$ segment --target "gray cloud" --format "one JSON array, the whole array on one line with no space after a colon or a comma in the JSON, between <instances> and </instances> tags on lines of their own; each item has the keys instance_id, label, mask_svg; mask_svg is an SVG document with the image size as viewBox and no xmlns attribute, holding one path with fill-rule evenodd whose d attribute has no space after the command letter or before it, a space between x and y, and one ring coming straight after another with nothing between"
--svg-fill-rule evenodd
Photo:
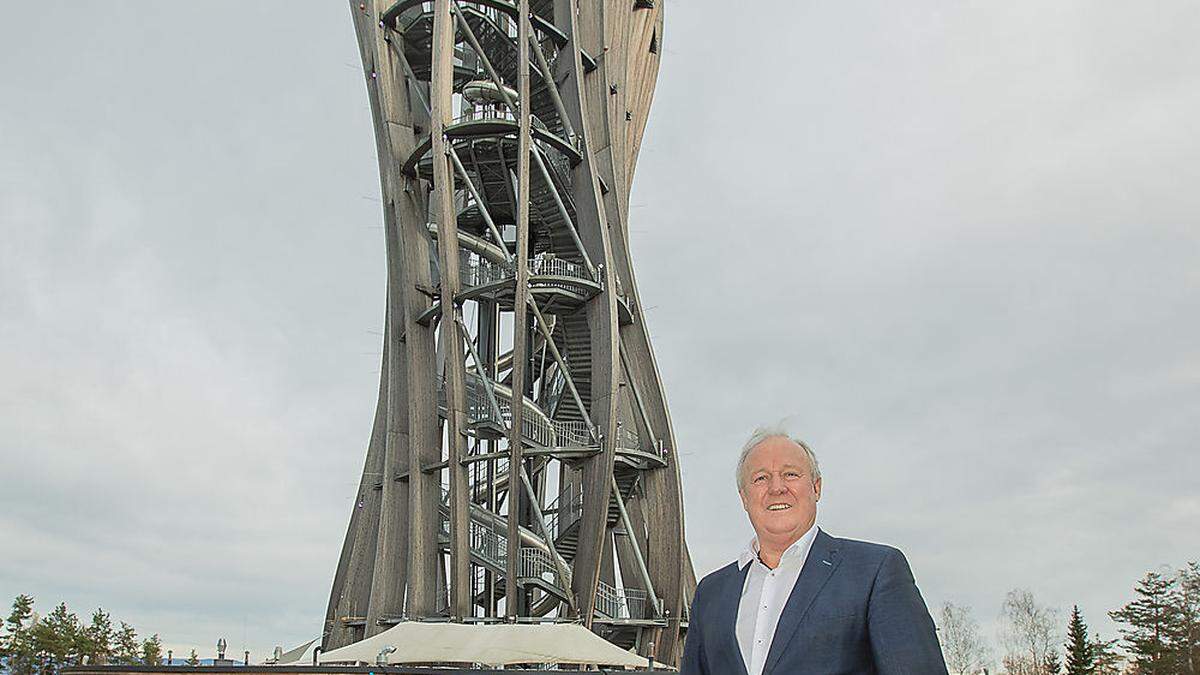
<instances>
[{"instance_id":1,"label":"gray cloud","mask_svg":"<svg viewBox=\"0 0 1200 675\"><path fill-rule=\"evenodd\" d=\"M821 521L833 533L894 543L906 551L929 603L966 602L990 622L1007 588L1026 586L1051 605L1081 604L1090 622L1113 634L1103 612L1122 603L1142 571L1197 556L1196 439L1200 437L1197 182L1200 50L1190 38L1200 10L1180 1L1145 8L1117 4L761 3L745 14L710 1L668 4L663 67L631 202L635 266L683 457L691 551L700 573L731 560L750 533L731 485L734 453L751 426L785 417L818 449L826 478ZM0 471L0 588L86 609L100 604L178 649L207 649L221 636L260 655L316 635L369 431L378 374L383 268L374 148L352 31L343 5L95 5L15 9L0 31Z\"/></svg>"}]
</instances>

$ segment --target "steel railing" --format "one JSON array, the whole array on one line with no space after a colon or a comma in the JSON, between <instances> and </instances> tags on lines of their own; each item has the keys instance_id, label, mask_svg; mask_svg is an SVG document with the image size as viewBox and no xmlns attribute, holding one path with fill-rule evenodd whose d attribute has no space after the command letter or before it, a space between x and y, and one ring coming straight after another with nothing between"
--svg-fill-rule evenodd
<instances>
[{"instance_id":1,"label":"steel railing","mask_svg":"<svg viewBox=\"0 0 1200 675\"><path fill-rule=\"evenodd\" d=\"M579 421L560 421L550 420L555 431L556 441L556 447L581 447L586 448L597 447L601 444L593 442L590 430L585 422Z\"/></svg>"},{"instance_id":2,"label":"steel railing","mask_svg":"<svg viewBox=\"0 0 1200 675\"><path fill-rule=\"evenodd\" d=\"M471 522L468 533L469 546L471 551L490 565L500 568L505 567L506 553L506 542L503 536L489 530L479 523ZM442 517L440 525L440 533L443 538L448 539L450 534L449 517Z\"/></svg>"},{"instance_id":3,"label":"steel railing","mask_svg":"<svg viewBox=\"0 0 1200 675\"><path fill-rule=\"evenodd\" d=\"M539 395L544 410L553 415L566 389L566 378L561 369L556 368L549 382L543 389Z\"/></svg>"},{"instance_id":4,"label":"steel railing","mask_svg":"<svg viewBox=\"0 0 1200 675\"><path fill-rule=\"evenodd\" d=\"M471 255L464 251L464 259L460 264L460 283L464 289L482 286L502 281L510 280L515 278L515 269L509 264L490 261L484 258Z\"/></svg>"},{"instance_id":5,"label":"steel railing","mask_svg":"<svg viewBox=\"0 0 1200 675\"><path fill-rule=\"evenodd\" d=\"M529 268L531 276L556 276L581 279L589 281L596 281L584 266L569 260L546 253L536 255L529 260Z\"/></svg>"},{"instance_id":6,"label":"steel railing","mask_svg":"<svg viewBox=\"0 0 1200 675\"><path fill-rule=\"evenodd\" d=\"M506 537L481 523L471 519L468 530L468 537L470 550L486 562L500 568L504 567L506 563L507 544ZM443 516L441 520L441 534L448 539L450 533L449 516L449 501L450 493L448 488L441 486Z\"/></svg>"},{"instance_id":7,"label":"steel railing","mask_svg":"<svg viewBox=\"0 0 1200 675\"><path fill-rule=\"evenodd\" d=\"M503 103L498 102L494 103L489 102L469 105L464 105L458 116L452 118L448 127L471 122L497 120L518 123L519 119L516 114ZM531 127L544 131L548 131L548 126L535 116L531 116Z\"/></svg>"},{"instance_id":8,"label":"steel railing","mask_svg":"<svg viewBox=\"0 0 1200 675\"><path fill-rule=\"evenodd\" d=\"M448 126L452 126L466 122L490 120L518 121L514 113L503 103L490 104L486 104L465 106L458 116L453 118Z\"/></svg>"},{"instance_id":9,"label":"steel railing","mask_svg":"<svg viewBox=\"0 0 1200 675\"><path fill-rule=\"evenodd\" d=\"M535 446L547 448L570 448L593 449L603 447L605 443L595 441L586 423L582 421L568 421L552 420L537 414L526 414L522 421L522 439ZM496 407L488 395L487 386L479 375L472 373L465 378L466 413L468 422L473 425L488 424L507 430L511 428L512 420L511 402L496 390ZM617 426L616 451L625 450L650 453L666 460L668 452L661 441L656 441L648 451L641 446L640 436L634 427L622 424ZM443 380L439 380L438 401L442 409L446 409L445 386Z\"/></svg>"},{"instance_id":10,"label":"steel railing","mask_svg":"<svg viewBox=\"0 0 1200 675\"><path fill-rule=\"evenodd\" d=\"M518 569L518 576L524 579L536 579L559 588L563 588L558 582L557 570L549 553L540 549L531 547L522 547L519 552Z\"/></svg>"},{"instance_id":11,"label":"steel railing","mask_svg":"<svg viewBox=\"0 0 1200 675\"><path fill-rule=\"evenodd\" d=\"M613 619L651 619L653 607L646 592L638 589L623 589L599 580L597 588L595 608L598 613ZM469 548L474 556L496 569L505 569L507 558L507 537L479 522L471 519L468 530ZM559 579L559 574L550 553L539 548L523 546L519 548L518 577L528 580L535 580L567 592ZM582 517L582 495L565 490L545 510L547 530L556 536ZM450 526L448 512L440 520L440 534L448 540L450 535ZM449 491L444 485L441 489L443 509L448 509Z\"/></svg>"},{"instance_id":12,"label":"steel railing","mask_svg":"<svg viewBox=\"0 0 1200 675\"><path fill-rule=\"evenodd\" d=\"M646 592L638 589L621 589L613 586L603 581L599 581L597 586L595 607L596 611L611 619L652 619L652 605Z\"/></svg>"},{"instance_id":13,"label":"steel railing","mask_svg":"<svg viewBox=\"0 0 1200 675\"><path fill-rule=\"evenodd\" d=\"M618 450L623 449L641 451L640 438L635 428L630 425L618 424L616 436L616 447Z\"/></svg>"},{"instance_id":14,"label":"steel railing","mask_svg":"<svg viewBox=\"0 0 1200 675\"><path fill-rule=\"evenodd\" d=\"M471 521L468 532L469 547L473 555L495 569L505 569L507 561L507 537L476 521ZM558 582L558 572L549 553L540 549L531 547L521 547L519 551L518 566L518 576L523 579L535 579L564 591L563 585ZM441 521L441 535L449 540L449 519L444 517Z\"/></svg>"},{"instance_id":15,"label":"steel railing","mask_svg":"<svg viewBox=\"0 0 1200 675\"><path fill-rule=\"evenodd\" d=\"M648 451L642 447L640 436L635 426L623 424L618 424L617 431L616 450L629 450L641 452L647 452L657 456L665 460L668 453L662 441L658 439Z\"/></svg>"},{"instance_id":16,"label":"steel railing","mask_svg":"<svg viewBox=\"0 0 1200 675\"><path fill-rule=\"evenodd\" d=\"M424 15L430 13L433 7L433 2L423 2L406 9L396 20L397 29L400 33L404 33Z\"/></svg>"},{"instance_id":17,"label":"steel railing","mask_svg":"<svg viewBox=\"0 0 1200 675\"><path fill-rule=\"evenodd\" d=\"M460 266L460 285L465 289L483 286L516 278L516 271L511 263L494 262L463 251ZM541 282L535 277L559 277L597 282L584 266L564 258L555 257L550 254L539 254L529 259L529 271L532 285L557 285L553 282Z\"/></svg>"},{"instance_id":18,"label":"steel railing","mask_svg":"<svg viewBox=\"0 0 1200 675\"><path fill-rule=\"evenodd\" d=\"M545 516L547 529L557 539L582 517L583 507L583 498L582 493L568 488L562 491L556 499L542 511Z\"/></svg>"},{"instance_id":19,"label":"steel railing","mask_svg":"<svg viewBox=\"0 0 1200 675\"><path fill-rule=\"evenodd\" d=\"M549 448L596 448L600 445L594 441L585 423L577 421L562 421L550 420L535 413L523 416L521 437L533 445ZM512 418L511 402L497 391L495 406L488 394L487 385L479 374L470 374L465 380L466 415L471 424L492 424L507 430L511 428ZM440 407L446 408L445 381L439 381L438 397Z\"/></svg>"}]
</instances>

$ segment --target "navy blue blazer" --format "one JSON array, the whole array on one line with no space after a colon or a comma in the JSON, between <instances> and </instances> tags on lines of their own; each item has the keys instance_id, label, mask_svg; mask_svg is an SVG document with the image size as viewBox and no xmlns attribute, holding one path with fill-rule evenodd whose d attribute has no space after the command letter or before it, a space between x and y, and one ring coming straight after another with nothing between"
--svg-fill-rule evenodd
<instances>
[{"instance_id":1,"label":"navy blue blazer","mask_svg":"<svg viewBox=\"0 0 1200 675\"><path fill-rule=\"evenodd\" d=\"M765 664L763 675L943 675L947 672L931 618L903 554L893 547L829 536L819 529L807 559L784 607ZM680 675L747 675L736 634L736 618L747 571L734 562L704 577L698 585L692 605Z\"/></svg>"}]
</instances>

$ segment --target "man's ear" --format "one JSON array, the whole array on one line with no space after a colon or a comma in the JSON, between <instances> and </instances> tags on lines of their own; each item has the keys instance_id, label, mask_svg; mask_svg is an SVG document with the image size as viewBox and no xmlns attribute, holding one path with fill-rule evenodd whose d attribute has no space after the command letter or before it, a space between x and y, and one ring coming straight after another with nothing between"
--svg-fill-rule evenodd
<instances>
[{"instance_id":1,"label":"man's ear","mask_svg":"<svg viewBox=\"0 0 1200 675\"><path fill-rule=\"evenodd\" d=\"M813 483L814 490L816 497L815 501L819 501L821 496L822 486L822 479L818 477Z\"/></svg>"},{"instance_id":2,"label":"man's ear","mask_svg":"<svg viewBox=\"0 0 1200 675\"><path fill-rule=\"evenodd\" d=\"M749 514L749 507L747 503L746 492L741 488L739 488L738 493L740 499L744 510Z\"/></svg>"}]
</instances>

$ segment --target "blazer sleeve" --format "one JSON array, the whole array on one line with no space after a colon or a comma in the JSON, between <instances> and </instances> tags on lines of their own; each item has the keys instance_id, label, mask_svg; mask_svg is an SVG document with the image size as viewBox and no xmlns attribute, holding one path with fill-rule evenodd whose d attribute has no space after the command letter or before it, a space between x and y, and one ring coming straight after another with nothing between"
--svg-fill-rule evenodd
<instances>
[{"instance_id":1,"label":"blazer sleeve","mask_svg":"<svg viewBox=\"0 0 1200 675\"><path fill-rule=\"evenodd\" d=\"M879 568L871 592L868 609L868 629L873 658L879 675L930 675L947 673L932 618L917 587L907 560L900 551L891 548Z\"/></svg>"},{"instance_id":2,"label":"blazer sleeve","mask_svg":"<svg viewBox=\"0 0 1200 675\"><path fill-rule=\"evenodd\" d=\"M704 633L704 605L702 598L705 584L703 579L696 589L691 609L689 624L686 635L684 652L680 666L680 675L711 675L706 662L705 649L703 637Z\"/></svg>"}]
</instances>

